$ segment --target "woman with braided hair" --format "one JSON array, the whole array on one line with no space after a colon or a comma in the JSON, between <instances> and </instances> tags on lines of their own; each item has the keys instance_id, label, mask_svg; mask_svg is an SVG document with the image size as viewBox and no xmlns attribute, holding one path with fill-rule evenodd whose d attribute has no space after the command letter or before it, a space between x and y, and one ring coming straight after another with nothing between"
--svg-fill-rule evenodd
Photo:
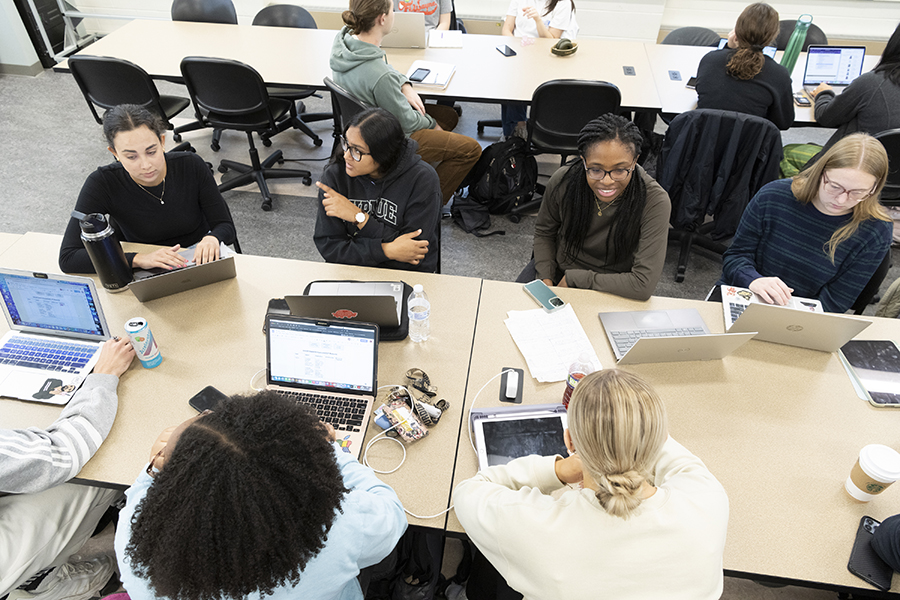
<instances>
[{"instance_id":1,"label":"woman with braided hair","mask_svg":"<svg viewBox=\"0 0 900 600\"><path fill-rule=\"evenodd\" d=\"M794 121L794 110L792 100L792 81L788 70L763 53L763 49L773 43L779 32L779 15L775 9L764 3L755 3L745 8L739 17L733 30L729 33L727 47L708 53L702 58L698 68L696 89L698 96L698 108L736 111L768 119L782 130L788 129Z\"/></svg>"},{"instance_id":2,"label":"woman with braided hair","mask_svg":"<svg viewBox=\"0 0 900 600\"><path fill-rule=\"evenodd\" d=\"M408 525L403 508L394 491L335 442L334 429L320 421L314 412L269 390L250 397L234 396L219 403L214 412L207 411L162 434L153 449L151 461L126 493L127 503L120 516L115 542L122 583L132 600L214 600L221 599L284 600L291 598L362 600L363 594L357 579L360 569L376 564L390 553Z\"/></svg>"},{"instance_id":3,"label":"woman with braided hair","mask_svg":"<svg viewBox=\"0 0 900 600\"><path fill-rule=\"evenodd\" d=\"M458 486L454 493L455 512L469 537L508 583L528 600L616 598L716 599L723 590L722 560L728 519L728 500L725 491L699 458L668 436L665 405L655 391L637 375L614 369L598 371L585 377L575 389L569 407L565 441L571 455L567 458L530 456L486 469ZM577 487L559 493L566 485Z\"/></svg>"},{"instance_id":4,"label":"woman with braided hair","mask_svg":"<svg viewBox=\"0 0 900 600\"><path fill-rule=\"evenodd\" d=\"M579 157L557 170L548 182L535 227L533 258L516 281L527 282L537 278L549 285L592 289L644 301L653 294L664 264L671 206L668 194L636 163L643 140L638 127L623 117L608 113L591 121L581 130L578 141Z\"/></svg>"}]
</instances>

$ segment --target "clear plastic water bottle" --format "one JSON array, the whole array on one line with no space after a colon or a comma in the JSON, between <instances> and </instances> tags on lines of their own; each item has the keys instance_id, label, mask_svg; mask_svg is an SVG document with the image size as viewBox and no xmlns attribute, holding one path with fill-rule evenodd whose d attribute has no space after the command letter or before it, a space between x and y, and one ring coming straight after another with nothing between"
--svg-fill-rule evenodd
<instances>
[{"instance_id":1,"label":"clear plastic water bottle","mask_svg":"<svg viewBox=\"0 0 900 600\"><path fill-rule=\"evenodd\" d=\"M430 331L429 319L430 313L430 304L421 284L416 284L413 289L413 293L408 297L409 337L413 342L421 342L428 339Z\"/></svg>"},{"instance_id":2,"label":"clear plastic water bottle","mask_svg":"<svg viewBox=\"0 0 900 600\"><path fill-rule=\"evenodd\" d=\"M579 381L587 375L595 371L590 359L589 354L583 353L579 355L578 360L570 365L562 402L565 408L567 409L573 391Z\"/></svg>"}]
</instances>

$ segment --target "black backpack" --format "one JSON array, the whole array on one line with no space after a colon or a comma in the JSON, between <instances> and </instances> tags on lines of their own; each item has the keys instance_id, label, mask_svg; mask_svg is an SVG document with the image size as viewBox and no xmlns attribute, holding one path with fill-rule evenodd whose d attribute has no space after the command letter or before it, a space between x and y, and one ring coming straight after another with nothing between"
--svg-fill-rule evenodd
<instances>
[{"instance_id":1,"label":"black backpack","mask_svg":"<svg viewBox=\"0 0 900 600\"><path fill-rule=\"evenodd\" d=\"M506 140L492 144L483 150L481 157L462 184L469 187L469 198L485 206L491 214L508 214L514 207L529 201L534 194L538 173L536 159L527 152L527 142L522 138L513 136Z\"/></svg>"}]
</instances>

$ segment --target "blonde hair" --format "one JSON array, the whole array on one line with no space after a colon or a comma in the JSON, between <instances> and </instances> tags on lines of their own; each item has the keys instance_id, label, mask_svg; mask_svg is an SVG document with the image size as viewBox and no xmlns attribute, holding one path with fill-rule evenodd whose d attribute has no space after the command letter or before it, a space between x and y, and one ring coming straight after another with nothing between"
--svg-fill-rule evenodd
<instances>
[{"instance_id":1,"label":"blonde hair","mask_svg":"<svg viewBox=\"0 0 900 600\"><path fill-rule=\"evenodd\" d=\"M376 21L381 15L386 14L390 11L392 0L350 0L349 10L342 12L342 20L350 29L351 34L356 35L366 32L372 29Z\"/></svg>"},{"instance_id":2,"label":"blonde hair","mask_svg":"<svg viewBox=\"0 0 900 600\"><path fill-rule=\"evenodd\" d=\"M634 513L642 502L642 484L650 479L660 451L668 436L666 410L661 398L642 378L628 372L612 369L592 373L580 381L573 394L568 409L568 425L570 434L584 470L598 486L596 496L601 505L609 514L626 519Z\"/></svg>"},{"instance_id":3,"label":"blonde hair","mask_svg":"<svg viewBox=\"0 0 900 600\"><path fill-rule=\"evenodd\" d=\"M824 250L833 264L837 246L855 233L862 222L871 219L886 221L892 221L880 203L880 195L888 177L888 158L885 149L877 139L865 133L856 133L844 137L822 155L817 161L794 177L791 186L792 193L801 203L806 204L817 198L820 191L824 173L829 170L846 168L855 169L875 177L876 183L872 193L853 207L851 221L837 229L826 244Z\"/></svg>"},{"instance_id":4,"label":"blonde hair","mask_svg":"<svg viewBox=\"0 0 900 600\"><path fill-rule=\"evenodd\" d=\"M780 29L779 14L774 8L764 3L756 3L746 7L737 20L734 31L737 39L738 47L726 65L726 69L729 74L741 80L750 80L760 73L765 63L765 58L762 52L763 48L772 43L778 35Z\"/></svg>"}]
</instances>

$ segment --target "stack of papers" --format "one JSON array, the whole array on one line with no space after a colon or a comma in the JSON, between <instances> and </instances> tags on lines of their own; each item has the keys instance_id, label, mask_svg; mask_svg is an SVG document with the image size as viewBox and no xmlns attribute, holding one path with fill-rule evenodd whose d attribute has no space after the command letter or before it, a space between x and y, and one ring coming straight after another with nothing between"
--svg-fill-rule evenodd
<instances>
[{"instance_id":1,"label":"stack of papers","mask_svg":"<svg viewBox=\"0 0 900 600\"><path fill-rule=\"evenodd\" d=\"M602 366L589 340L571 306L567 304L565 308L549 313L540 308L526 311L509 311L505 323L516 344L526 360L531 375L540 382L552 382L563 381L567 378L569 366L576 361L582 353L588 353L595 370L600 370Z\"/></svg>"}]
</instances>

